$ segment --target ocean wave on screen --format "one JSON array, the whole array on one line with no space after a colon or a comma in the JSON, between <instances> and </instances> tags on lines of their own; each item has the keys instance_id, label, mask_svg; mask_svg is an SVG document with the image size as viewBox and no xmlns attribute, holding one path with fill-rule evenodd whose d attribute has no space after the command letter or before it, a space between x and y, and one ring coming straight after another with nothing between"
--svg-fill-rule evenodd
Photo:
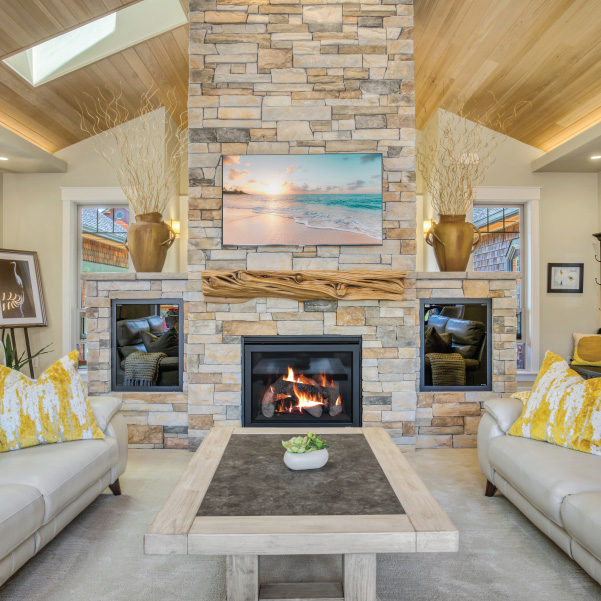
<instances>
[{"instance_id":1,"label":"ocean wave on screen","mask_svg":"<svg viewBox=\"0 0 601 601\"><path fill-rule=\"evenodd\" d=\"M294 219L298 223L314 229L331 229L367 235L378 240L382 240L382 200L380 194L334 195L280 195L276 196L260 195L224 194L224 204L226 208L251 210L258 214L271 214L286 218Z\"/></svg>"}]
</instances>

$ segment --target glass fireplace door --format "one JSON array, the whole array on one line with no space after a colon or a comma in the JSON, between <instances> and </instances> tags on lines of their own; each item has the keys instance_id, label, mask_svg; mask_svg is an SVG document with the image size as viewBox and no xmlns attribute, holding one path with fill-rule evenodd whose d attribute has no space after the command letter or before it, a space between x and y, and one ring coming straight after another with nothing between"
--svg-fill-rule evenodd
<instances>
[{"instance_id":1,"label":"glass fireplace door","mask_svg":"<svg viewBox=\"0 0 601 601\"><path fill-rule=\"evenodd\" d=\"M360 418L360 339L353 337L263 337L244 340L244 409L245 425L306 425L310 427L322 425L357 425Z\"/></svg>"}]
</instances>

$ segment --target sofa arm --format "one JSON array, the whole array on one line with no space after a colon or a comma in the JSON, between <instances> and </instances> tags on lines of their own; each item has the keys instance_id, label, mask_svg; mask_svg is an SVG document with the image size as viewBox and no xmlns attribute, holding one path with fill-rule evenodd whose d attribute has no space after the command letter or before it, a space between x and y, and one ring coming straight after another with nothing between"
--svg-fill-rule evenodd
<instances>
[{"instance_id":1,"label":"sofa arm","mask_svg":"<svg viewBox=\"0 0 601 601\"><path fill-rule=\"evenodd\" d=\"M115 482L124 472L126 468L128 455L128 429L124 418L120 413L116 413L108 424L105 434L110 437L115 438L118 444L119 450L119 457L117 463L111 470L111 484Z\"/></svg>"},{"instance_id":2,"label":"sofa arm","mask_svg":"<svg viewBox=\"0 0 601 601\"><path fill-rule=\"evenodd\" d=\"M93 397L89 397L88 399L92 408L94 415L100 429L105 432L111 420L116 413L118 413L122 405L122 400L116 397L108 396L97 396Z\"/></svg>"},{"instance_id":3,"label":"sofa arm","mask_svg":"<svg viewBox=\"0 0 601 601\"><path fill-rule=\"evenodd\" d=\"M503 433L507 433L508 431L521 415L524 406L521 400L510 398L500 398L489 400L484 402L484 409L494 420Z\"/></svg>"}]
</instances>

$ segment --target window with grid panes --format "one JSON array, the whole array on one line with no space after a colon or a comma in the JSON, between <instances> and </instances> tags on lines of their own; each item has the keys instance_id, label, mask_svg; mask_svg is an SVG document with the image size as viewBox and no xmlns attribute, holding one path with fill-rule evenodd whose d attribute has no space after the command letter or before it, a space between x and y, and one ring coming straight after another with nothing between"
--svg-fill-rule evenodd
<instances>
[{"instance_id":1,"label":"window with grid panes","mask_svg":"<svg viewBox=\"0 0 601 601\"><path fill-rule=\"evenodd\" d=\"M481 231L481 244L473 254L473 271L493 271L521 272L522 226L522 206L492 206L475 204L473 210L473 222ZM523 328L524 308L521 279L517 279L517 306L516 315L517 357L518 369L525 369L525 343L523 339Z\"/></svg>"}]
</instances>

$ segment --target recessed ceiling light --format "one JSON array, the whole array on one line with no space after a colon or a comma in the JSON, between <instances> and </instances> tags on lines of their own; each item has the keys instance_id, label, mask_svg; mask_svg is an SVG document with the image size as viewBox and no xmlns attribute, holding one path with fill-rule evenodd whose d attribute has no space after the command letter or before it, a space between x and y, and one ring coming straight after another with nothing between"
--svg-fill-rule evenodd
<instances>
[{"instance_id":1,"label":"recessed ceiling light","mask_svg":"<svg viewBox=\"0 0 601 601\"><path fill-rule=\"evenodd\" d=\"M601 159L601 155L594 155L590 157L592 160L596 160Z\"/></svg>"},{"instance_id":2,"label":"recessed ceiling light","mask_svg":"<svg viewBox=\"0 0 601 601\"><path fill-rule=\"evenodd\" d=\"M6 157L0 157L1 162L2 161L5 161L10 160Z\"/></svg>"}]
</instances>

